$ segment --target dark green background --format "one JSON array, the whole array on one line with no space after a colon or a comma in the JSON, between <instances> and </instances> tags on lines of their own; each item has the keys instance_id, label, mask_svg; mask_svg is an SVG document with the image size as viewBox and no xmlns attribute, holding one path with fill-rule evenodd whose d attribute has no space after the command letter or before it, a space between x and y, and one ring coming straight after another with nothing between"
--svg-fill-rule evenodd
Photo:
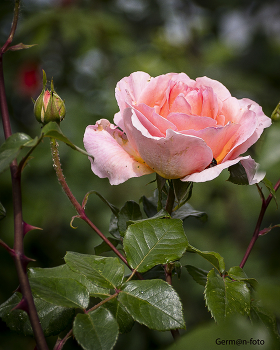
<instances>
[{"instance_id":1,"label":"dark green background","mask_svg":"<svg viewBox=\"0 0 280 350\"><path fill-rule=\"evenodd\" d=\"M31 97L35 98L40 92L40 86L34 94L22 89L21 72L34 66L41 75L41 68L46 71L48 79L54 78L55 89L65 101L67 110L66 120L60 125L65 135L79 147L83 147L83 134L86 126L101 118L112 120L118 109L114 96L115 85L122 78L137 70L147 71L151 76L173 72L184 72L194 79L204 75L222 82L236 98L248 97L259 103L269 117L280 99L280 1L226 0L169 1L119 0L97 1L83 0L55 1L23 0L18 29L13 43L38 44L31 49L6 53L4 57L5 79L13 132L24 132L34 137L40 133L40 126L33 117ZM26 254L37 261L29 266L52 267L62 264L66 251L76 251L82 253L91 253L100 240L82 221L74 220L75 231L68 225L75 212L59 187L52 165L48 138L34 151L34 157L23 172L23 215L26 222L44 229L31 232L25 238ZM256 186L238 186L226 181L229 173L225 170L220 177L210 182L195 185L190 203L197 209L208 213L209 219L206 224L192 218L185 222L186 233L191 244L202 250L214 250L224 256L228 268L239 264L252 235L261 204ZM97 190L113 204L120 207L129 199L137 201L144 194L149 197L155 188L155 184L147 184L154 179L154 175L130 180L118 186L111 187L107 179L99 179L90 171L90 163L86 157L62 144L60 148L62 163L69 186L80 202L89 190ZM278 227L258 241L245 267L246 273L264 283L279 283L280 272L279 261L280 231ZM203 289L183 270L180 282L175 276L174 283L183 301L188 332L212 320L204 305ZM249 152L266 172L269 179L275 184L280 174L280 124L273 124ZM166 347L172 340L170 332L154 332L136 324L131 333L121 336L116 349L157 349ZM7 217L0 222L0 238L12 247L13 241L13 216L11 194L10 173L6 171L0 175L0 201L7 209ZM4 302L18 286L14 265L7 252L0 247L0 303ZM94 223L107 235L110 211L98 197L91 195L87 207L87 213ZM9 332L2 321L0 335L0 350L17 349L20 342L22 349L34 349L34 340L20 338ZM0 1L0 46L4 44L10 29L13 7L13 1ZM280 223L279 211L273 201L266 214L262 227ZM183 260L183 264L192 264L207 269L211 268L201 259L189 253ZM76 341L69 341L64 349L77 349ZM1 130L0 137L1 144L5 138Z\"/></svg>"}]
</instances>

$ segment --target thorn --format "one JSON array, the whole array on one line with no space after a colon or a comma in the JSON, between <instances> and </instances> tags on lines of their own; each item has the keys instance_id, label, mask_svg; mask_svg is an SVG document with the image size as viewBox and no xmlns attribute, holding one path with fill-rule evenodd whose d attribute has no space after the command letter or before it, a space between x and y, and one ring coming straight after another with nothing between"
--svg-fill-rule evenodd
<instances>
[{"instance_id":1,"label":"thorn","mask_svg":"<svg viewBox=\"0 0 280 350\"><path fill-rule=\"evenodd\" d=\"M30 262L35 262L36 260L30 258L24 255L21 256L21 261L23 266L26 272L27 266Z\"/></svg>"},{"instance_id":2,"label":"thorn","mask_svg":"<svg viewBox=\"0 0 280 350\"><path fill-rule=\"evenodd\" d=\"M27 233L32 230L43 230L42 228L36 227L27 223L23 221L23 233L25 237L26 233Z\"/></svg>"},{"instance_id":3,"label":"thorn","mask_svg":"<svg viewBox=\"0 0 280 350\"><path fill-rule=\"evenodd\" d=\"M11 311L17 310L17 309L25 311L28 315L29 314L29 310L28 305L25 298L23 297L21 300Z\"/></svg>"},{"instance_id":4,"label":"thorn","mask_svg":"<svg viewBox=\"0 0 280 350\"><path fill-rule=\"evenodd\" d=\"M8 246L5 242L0 239L0 245L4 247L12 257L13 256L16 254L14 254L14 250Z\"/></svg>"}]
</instances>

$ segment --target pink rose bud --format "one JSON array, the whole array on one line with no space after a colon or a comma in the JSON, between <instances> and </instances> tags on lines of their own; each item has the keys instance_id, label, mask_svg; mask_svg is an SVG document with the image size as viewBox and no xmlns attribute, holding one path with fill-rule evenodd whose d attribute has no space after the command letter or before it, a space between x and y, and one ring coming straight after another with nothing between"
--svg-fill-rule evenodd
<instances>
[{"instance_id":1,"label":"pink rose bud","mask_svg":"<svg viewBox=\"0 0 280 350\"><path fill-rule=\"evenodd\" d=\"M255 102L247 98L239 99L232 97L227 88L219 82L206 77L201 77L193 80L183 73L178 74L172 73L158 76L154 78L143 72L135 72L119 81L115 91L119 109L114 118L115 125L104 119L99 120L95 125L89 125L86 129L84 137L84 144L87 151L94 158L90 158L92 171L101 178L108 177L111 184L115 185L132 178L155 172L166 179L179 179L192 182L204 182L214 179L225 169L240 162L246 171L249 184L253 184L261 181L265 174L257 174L257 163L249 156L240 156L259 139L264 129L271 125L271 119L264 114L261 107Z\"/></svg>"},{"instance_id":2,"label":"pink rose bud","mask_svg":"<svg viewBox=\"0 0 280 350\"><path fill-rule=\"evenodd\" d=\"M51 91L45 89L46 83L46 76L43 70L43 89L40 95L37 99L34 104L34 113L37 120L44 125L52 121L59 123L64 119L66 112L64 101L60 97L54 90L53 81L51 83Z\"/></svg>"}]
</instances>

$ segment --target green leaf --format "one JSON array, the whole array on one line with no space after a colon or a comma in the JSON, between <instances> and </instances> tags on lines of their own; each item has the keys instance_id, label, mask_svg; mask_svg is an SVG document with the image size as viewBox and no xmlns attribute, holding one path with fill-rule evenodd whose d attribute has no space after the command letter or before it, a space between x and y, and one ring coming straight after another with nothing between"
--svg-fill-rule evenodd
<instances>
[{"instance_id":1,"label":"green leaf","mask_svg":"<svg viewBox=\"0 0 280 350\"><path fill-rule=\"evenodd\" d=\"M201 269L191 265L186 265L185 267L193 279L199 284L203 286L205 286L207 282L207 279L208 271Z\"/></svg>"},{"instance_id":2,"label":"green leaf","mask_svg":"<svg viewBox=\"0 0 280 350\"><path fill-rule=\"evenodd\" d=\"M0 201L0 220L1 220L6 217L6 211L4 207Z\"/></svg>"},{"instance_id":3,"label":"green leaf","mask_svg":"<svg viewBox=\"0 0 280 350\"><path fill-rule=\"evenodd\" d=\"M234 266L236 267L231 267L228 272L228 276L232 279L234 280L243 281L248 283L255 289L257 288L258 284L257 280L253 278L248 278L246 274L243 270L243 269L238 266Z\"/></svg>"},{"instance_id":4,"label":"green leaf","mask_svg":"<svg viewBox=\"0 0 280 350\"><path fill-rule=\"evenodd\" d=\"M63 142L69 146L73 149L79 151L79 152L92 158L92 156L82 149L72 143L62 132L60 128L56 122L50 122L44 126L41 131L42 135L45 137L47 137L54 138Z\"/></svg>"},{"instance_id":5,"label":"green leaf","mask_svg":"<svg viewBox=\"0 0 280 350\"><path fill-rule=\"evenodd\" d=\"M192 186L192 182L184 182L179 179L174 179L173 182L175 197L178 203L182 202L185 198L188 200L189 200L191 196Z\"/></svg>"},{"instance_id":6,"label":"green leaf","mask_svg":"<svg viewBox=\"0 0 280 350\"><path fill-rule=\"evenodd\" d=\"M29 269L29 277L38 277L47 278L51 277L60 278L70 278L77 281L81 284L86 287L89 292L90 296L102 298L110 296L110 289L106 288L102 288L98 286L88 279L84 275L74 272L65 264L57 267L51 268L35 268Z\"/></svg>"},{"instance_id":7,"label":"green leaf","mask_svg":"<svg viewBox=\"0 0 280 350\"><path fill-rule=\"evenodd\" d=\"M223 257L218 253L214 252L205 251L201 251L198 249L188 244L187 251L190 252L196 253L205 259L213 265L219 272L223 273L225 270L225 265Z\"/></svg>"},{"instance_id":8,"label":"green leaf","mask_svg":"<svg viewBox=\"0 0 280 350\"><path fill-rule=\"evenodd\" d=\"M207 214L204 212L197 211L188 203L183 204L179 209L175 210L172 213L172 218L180 219L183 220L189 217L195 217L202 221L202 222L206 222L208 218Z\"/></svg>"},{"instance_id":9,"label":"green leaf","mask_svg":"<svg viewBox=\"0 0 280 350\"><path fill-rule=\"evenodd\" d=\"M118 218L118 228L121 235L122 236L124 236L127 229L127 222L130 221L138 220L142 219L142 215L139 204L133 201L127 201L123 207L120 210L117 216Z\"/></svg>"},{"instance_id":10,"label":"green leaf","mask_svg":"<svg viewBox=\"0 0 280 350\"><path fill-rule=\"evenodd\" d=\"M125 333L130 332L134 324L134 320L130 315L124 306L116 299L113 299L108 302L104 304L104 307L108 309L114 317L119 325L119 329L120 333Z\"/></svg>"},{"instance_id":11,"label":"green leaf","mask_svg":"<svg viewBox=\"0 0 280 350\"><path fill-rule=\"evenodd\" d=\"M235 184L242 185L248 185L249 183L247 175L245 170L243 166L239 163L236 164L231 166L228 169L230 173L230 176L227 181L229 181Z\"/></svg>"},{"instance_id":12,"label":"green leaf","mask_svg":"<svg viewBox=\"0 0 280 350\"><path fill-rule=\"evenodd\" d=\"M16 133L12 135L1 145L0 150L0 172L1 172L7 169L12 161L19 155L21 150L26 146L28 147L28 142L32 141L31 137L23 133Z\"/></svg>"},{"instance_id":13,"label":"green leaf","mask_svg":"<svg viewBox=\"0 0 280 350\"><path fill-rule=\"evenodd\" d=\"M166 193L162 192L161 193L161 206L160 210L158 210L158 201L159 199L158 190L157 188L154 192L152 197L146 198L145 196L141 197L140 201L143 203L143 208L145 213L149 218L153 217L158 213L156 212L160 211L165 205L167 199L167 197Z\"/></svg>"},{"instance_id":14,"label":"green leaf","mask_svg":"<svg viewBox=\"0 0 280 350\"><path fill-rule=\"evenodd\" d=\"M225 318L234 314L240 314L245 315L250 313L250 303L251 299L250 295L250 291L246 283L242 281L234 281L227 277L221 277L220 275L216 274L214 268L208 272L207 281L204 293L206 304L209 310L214 318L218 323L223 322Z\"/></svg>"},{"instance_id":15,"label":"green leaf","mask_svg":"<svg viewBox=\"0 0 280 350\"><path fill-rule=\"evenodd\" d=\"M109 233L114 237L119 240L122 240L122 238L119 231L118 226L118 218L114 215L112 214L110 219L109 228Z\"/></svg>"},{"instance_id":16,"label":"green leaf","mask_svg":"<svg viewBox=\"0 0 280 350\"><path fill-rule=\"evenodd\" d=\"M151 219L146 221L142 221L138 223L130 225L124 238L123 243L129 265L134 269L142 273L159 264L165 264L180 259L188 246L188 242L186 238L181 220L173 219Z\"/></svg>"},{"instance_id":17,"label":"green leaf","mask_svg":"<svg viewBox=\"0 0 280 350\"><path fill-rule=\"evenodd\" d=\"M158 212L152 217L139 220L136 221L130 220L127 222L128 225L141 222L148 221L152 219L156 219L171 218L170 214L164 209L162 209Z\"/></svg>"},{"instance_id":18,"label":"green leaf","mask_svg":"<svg viewBox=\"0 0 280 350\"><path fill-rule=\"evenodd\" d=\"M277 321L275 315L263 306L261 301L257 299L252 299L251 304L251 309L250 318L253 324L255 325L261 323L271 332L271 334L279 340L280 339L277 325ZM279 300L279 293L278 295L278 302Z\"/></svg>"},{"instance_id":19,"label":"green leaf","mask_svg":"<svg viewBox=\"0 0 280 350\"><path fill-rule=\"evenodd\" d=\"M111 251L111 249L107 244L107 243L103 241L101 244L95 247L94 246L95 254L98 255L99 255L105 252ZM120 242L120 240L109 237L108 236L108 240L116 247Z\"/></svg>"},{"instance_id":20,"label":"green leaf","mask_svg":"<svg viewBox=\"0 0 280 350\"><path fill-rule=\"evenodd\" d=\"M73 332L75 337L77 341L81 346L85 350L109 350L113 348L117 340L119 331L117 322L109 311L105 308L99 307L99 308L87 314L78 314L75 319L73 326Z\"/></svg>"},{"instance_id":21,"label":"green leaf","mask_svg":"<svg viewBox=\"0 0 280 350\"><path fill-rule=\"evenodd\" d=\"M39 277L30 275L30 285L33 293L42 299L54 304L65 307L74 308L80 308L84 309L88 306L89 302L89 293L86 287L81 284L75 280L70 278L52 277Z\"/></svg>"},{"instance_id":22,"label":"green leaf","mask_svg":"<svg viewBox=\"0 0 280 350\"><path fill-rule=\"evenodd\" d=\"M124 267L117 258L106 257L102 257L93 255L82 254L73 252L67 252L65 259L66 263L72 270L81 274L88 278L91 281L98 286L104 288L116 289L122 283L124 275Z\"/></svg>"},{"instance_id":23,"label":"green leaf","mask_svg":"<svg viewBox=\"0 0 280 350\"><path fill-rule=\"evenodd\" d=\"M72 323L75 315L75 310L55 305L39 298L34 297L34 301L43 331L46 337L58 335L61 332ZM19 293L15 293L4 303L0 307L0 316L10 329L26 336L32 336L33 332L27 313L21 310L11 310L21 301L22 295Z\"/></svg>"},{"instance_id":24,"label":"green leaf","mask_svg":"<svg viewBox=\"0 0 280 350\"><path fill-rule=\"evenodd\" d=\"M157 205L155 205L153 201L150 200L152 199L145 197L147 196L142 196L140 199L140 203L141 201L143 205L143 209L148 218L155 216L157 213Z\"/></svg>"},{"instance_id":25,"label":"green leaf","mask_svg":"<svg viewBox=\"0 0 280 350\"><path fill-rule=\"evenodd\" d=\"M152 329L162 331L172 329L178 329L185 328L185 323L183 318L182 307L179 297L172 287L164 281L160 280L143 280L139 281L129 281L123 285L118 297L119 302L123 304L123 305L134 319L141 324L143 324Z\"/></svg>"}]
</instances>

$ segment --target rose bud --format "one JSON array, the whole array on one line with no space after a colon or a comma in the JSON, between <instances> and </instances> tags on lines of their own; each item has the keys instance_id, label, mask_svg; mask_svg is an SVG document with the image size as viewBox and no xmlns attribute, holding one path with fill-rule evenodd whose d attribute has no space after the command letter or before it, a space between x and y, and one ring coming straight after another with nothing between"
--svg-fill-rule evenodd
<instances>
[{"instance_id":1,"label":"rose bud","mask_svg":"<svg viewBox=\"0 0 280 350\"><path fill-rule=\"evenodd\" d=\"M59 123L64 119L66 112L64 101L60 97L54 90L53 81L51 83L51 91L45 89L46 81L46 76L43 70L43 89L40 95L37 99L34 104L34 113L37 120L44 125L52 121Z\"/></svg>"}]
</instances>

